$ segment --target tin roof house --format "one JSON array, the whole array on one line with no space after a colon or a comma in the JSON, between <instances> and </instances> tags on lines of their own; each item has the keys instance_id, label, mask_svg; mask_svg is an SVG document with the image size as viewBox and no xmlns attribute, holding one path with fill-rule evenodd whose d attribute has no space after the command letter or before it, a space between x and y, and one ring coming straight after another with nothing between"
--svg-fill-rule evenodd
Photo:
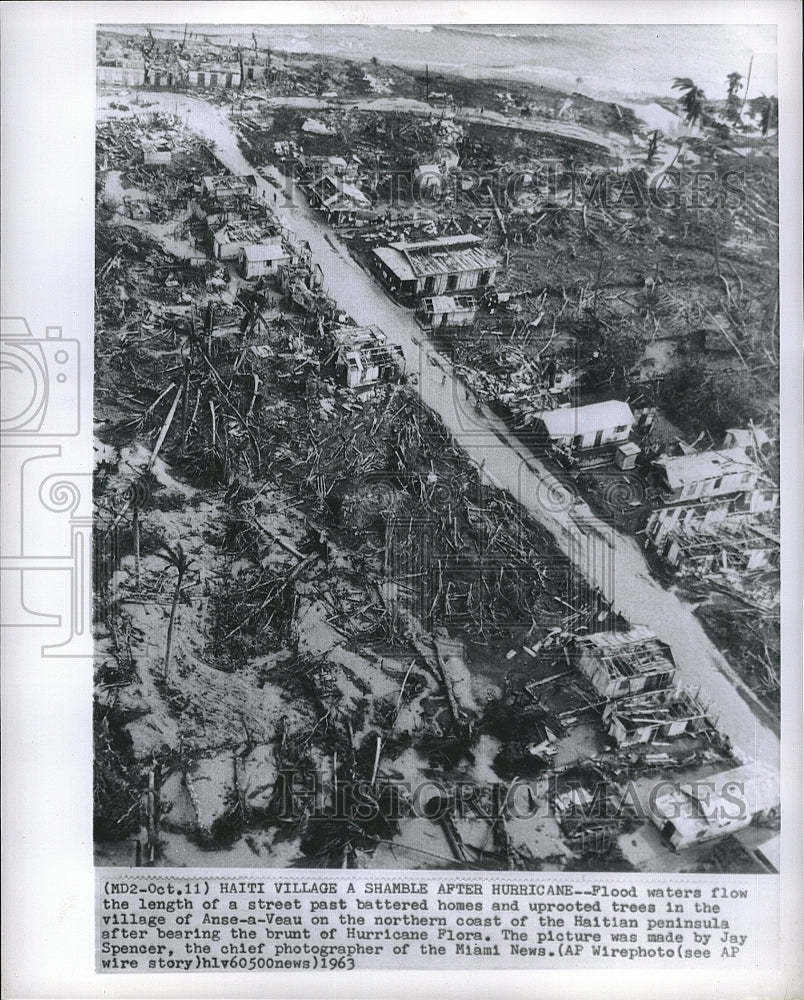
<instances>
[{"instance_id":1,"label":"tin roof house","mask_svg":"<svg viewBox=\"0 0 804 1000\"><path fill-rule=\"evenodd\" d=\"M752 492L756 487L761 471L741 447L672 457L663 455L653 463L657 476L660 489L666 501L715 498L735 493Z\"/></svg>"},{"instance_id":2,"label":"tin roof house","mask_svg":"<svg viewBox=\"0 0 804 1000\"><path fill-rule=\"evenodd\" d=\"M238 254L239 267L243 278L252 279L276 274L279 267L291 263L293 256L292 252L284 245L280 239L276 238L270 242L255 244L250 243L241 247Z\"/></svg>"},{"instance_id":3,"label":"tin roof house","mask_svg":"<svg viewBox=\"0 0 804 1000\"><path fill-rule=\"evenodd\" d=\"M422 296L445 295L485 288L494 284L500 264L499 259L484 248L479 237L471 234L462 234L413 243L397 242L373 250L371 260L372 265L385 285L402 299L414 299Z\"/></svg>"},{"instance_id":4,"label":"tin roof house","mask_svg":"<svg viewBox=\"0 0 804 1000\"><path fill-rule=\"evenodd\" d=\"M627 402L611 400L578 407L561 407L543 412L533 425L538 440L575 452L580 452L603 448L613 450L617 446L628 442L634 422L634 416Z\"/></svg>"}]
</instances>

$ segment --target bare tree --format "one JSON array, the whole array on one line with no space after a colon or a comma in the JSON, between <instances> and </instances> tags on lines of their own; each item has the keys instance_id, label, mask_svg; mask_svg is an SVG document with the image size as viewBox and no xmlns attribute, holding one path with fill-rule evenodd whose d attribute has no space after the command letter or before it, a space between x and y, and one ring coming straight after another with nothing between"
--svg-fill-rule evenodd
<instances>
[{"instance_id":1,"label":"bare tree","mask_svg":"<svg viewBox=\"0 0 804 1000\"><path fill-rule=\"evenodd\" d=\"M164 662L164 678L168 679L170 662L173 631L176 613L182 585L185 576L192 562L191 558L186 555L181 544L177 543L174 549L164 545L164 553L160 556L177 569L177 573L167 633Z\"/></svg>"}]
</instances>

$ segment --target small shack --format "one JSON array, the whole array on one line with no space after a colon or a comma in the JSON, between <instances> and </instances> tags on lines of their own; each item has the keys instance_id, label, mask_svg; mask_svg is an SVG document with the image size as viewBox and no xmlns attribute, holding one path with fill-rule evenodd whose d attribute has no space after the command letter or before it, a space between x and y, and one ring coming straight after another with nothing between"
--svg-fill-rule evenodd
<instances>
[{"instance_id":1,"label":"small shack","mask_svg":"<svg viewBox=\"0 0 804 1000\"><path fill-rule=\"evenodd\" d=\"M434 328L445 326L459 327L471 325L477 314L477 302L473 296L432 296L423 298L417 311L422 321L426 324Z\"/></svg>"},{"instance_id":2,"label":"small shack","mask_svg":"<svg viewBox=\"0 0 804 1000\"><path fill-rule=\"evenodd\" d=\"M470 234L461 234L418 242L396 242L373 250L370 260L381 280L391 291L405 299L483 289L494 284L500 265L499 259L483 247L480 237Z\"/></svg>"},{"instance_id":3,"label":"small shack","mask_svg":"<svg viewBox=\"0 0 804 1000\"><path fill-rule=\"evenodd\" d=\"M363 390L379 384L397 381L404 372L404 355L397 345L388 345L386 334L376 326L365 327L344 327L334 332L334 359L336 375L345 386L354 390Z\"/></svg>"},{"instance_id":4,"label":"small shack","mask_svg":"<svg viewBox=\"0 0 804 1000\"><path fill-rule=\"evenodd\" d=\"M644 694L629 699L613 701L604 707L603 722L609 736L617 746L651 743L657 740L664 741L683 734L697 732L710 725L705 710L694 693L687 691L677 692L665 689Z\"/></svg>"},{"instance_id":5,"label":"small shack","mask_svg":"<svg viewBox=\"0 0 804 1000\"><path fill-rule=\"evenodd\" d=\"M359 213L368 211L371 207L371 201L356 185L330 173L313 182L309 188L311 204L325 215L328 221L337 225L354 221Z\"/></svg>"},{"instance_id":6,"label":"small shack","mask_svg":"<svg viewBox=\"0 0 804 1000\"><path fill-rule=\"evenodd\" d=\"M147 166L160 165L170 165L172 160L172 153L170 145L166 142L160 142L144 141L141 145L143 160L143 164Z\"/></svg>"},{"instance_id":7,"label":"small shack","mask_svg":"<svg viewBox=\"0 0 804 1000\"><path fill-rule=\"evenodd\" d=\"M761 762L755 761L746 765L686 784L671 785L669 791L657 797L652 807L652 819L672 848L679 849L733 833L752 824L773 823L778 819L780 800L780 777L777 770Z\"/></svg>"},{"instance_id":8,"label":"small shack","mask_svg":"<svg viewBox=\"0 0 804 1000\"><path fill-rule=\"evenodd\" d=\"M574 452L586 451L598 448L621 445L629 439L634 420L633 414L628 404L617 399L576 407L561 407L543 413L535 423L536 436L544 442L566 448Z\"/></svg>"},{"instance_id":9,"label":"small shack","mask_svg":"<svg viewBox=\"0 0 804 1000\"><path fill-rule=\"evenodd\" d=\"M644 626L638 625L625 632L604 631L585 636L577 640L578 666L600 696L607 700L627 697L646 692L671 688L673 684L676 668L670 647L656 637L654 633Z\"/></svg>"},{"instance_id":10,"label":"small shack","mask_svg":"<svg viewBox=\"0 0 804 1000\"><path fill-rule=\"evenodd\" d=\"M275 274L280 265L290 263L292 254L279 242L268 244L250 244L241 248L239 252L239 267L242 275L246 280Z\"/></svg>"},{"instance_id":11,"label":"small shack","mask_svg":"<svg viewBox=\"0 0 804 1000\"><path fill-rule=\"evenodd\" d=\"M734 448L677 456L662 456L654 461L660 491L666 501L715 498L735 493L751 492L755 489L761 472L760 468L751 460L743 449Z\"/></svg>"}]
</instances>

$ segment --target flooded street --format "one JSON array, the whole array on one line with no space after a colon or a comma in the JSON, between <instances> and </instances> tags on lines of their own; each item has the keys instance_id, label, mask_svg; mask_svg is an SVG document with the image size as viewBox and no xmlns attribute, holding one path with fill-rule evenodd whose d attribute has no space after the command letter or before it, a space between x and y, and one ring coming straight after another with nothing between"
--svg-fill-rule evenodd
<instances>
[{"instance_id":1,"label":"flooded street","mask_svg":"<svg viewBox=\"0 0 804 1000\"><path fill-rule=\"evenodd\" d=\"M721 729L747 759L757 759L778 767L780 739L755 714L756 701L707 636L691 607L670 590L664 589L652 578L638 542L600 521L583 502L571 496L546 467L516 440L497 416L476 410L474 397L452 373L449 363L429 342L410 311L393 304L375 280L357 264L323 221L311 210L300 191L287 198L285 188L261 181L263 197L284 225L309 244L323 272L326 290L360 325L377 324L404 352L408 373L418 373L418 390L423 401L436 412L489 481L511 493L551 534L579 572L602 589L617 610L634 623L644 623L672 647L682 684L701 691ZM167 93L148 94L150 107L180 116L190 128L214 143L214 150L221 162L238 175L256 172L241 153L225 111L197 98Z\"/></svg>"}]
</instances>

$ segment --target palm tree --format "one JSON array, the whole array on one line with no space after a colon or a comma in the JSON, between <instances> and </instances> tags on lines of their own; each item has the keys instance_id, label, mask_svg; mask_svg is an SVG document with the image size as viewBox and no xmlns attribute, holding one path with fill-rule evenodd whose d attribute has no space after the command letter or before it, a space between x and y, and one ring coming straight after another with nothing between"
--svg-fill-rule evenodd
<instances>
[{"instance_id":1,"label":"palm tree","mask_svg":"<svg viewBox=\"0 0 804 1000\"><path fill-rule=\"evenodd\" d=\"M760 113L760 128L763 137L767 137L769 131L778 127L778 99L774 96L768 97L763 94L761 98Z\"/></svg>"},{"instance_id":2,"label":"palm tree","mask_svg":"<svg viewBox=\"0 0 804 1000\"><path fill-rule=\"evenodd\" d=\"M678 99L685 111L687 122L692 125L701 120L704 112L704 102L706 98L704 91L700 88L689 78L675 78L672 88L684 91Z\"/></svg>"},{"instance_id":3,"label":"palm tree","mask_svg":"<svg viewBox=\"0 0 804 1000\"><path fill-rule=\"evenodd\" d=\"M742 89L742 82L743 78L741 74L737 72L731 72L727 77L727 100L730 102L736 100L737 92Z\"/></svg>"},{"instance_id":4,"label":"palm tree","mask_svg":"<svg viewBox=\"0 0 804 1000\"><path fill-rule=\"evenodd\" d=\"M741 74L737 72L731 72L727 77L727 109L728 113L733 120L739 121L741 108L738 107L738 92L743 89L742 82L743 78Z\"/></svg>"},{"instance_id":5,"label":"palm tree","mask_svg":"<svg viewBox=\"0 0 804 1000\"><path fill-rule=\"evenodd\" d=\"M183 579L192 561L185 553L181 544L177 543L174 549L164 545L164 553L160 556L177 569L177 575L170 615L166 641L164 664L164 678L168 678L174 622Z\"/></svg>"}]
</instances>

